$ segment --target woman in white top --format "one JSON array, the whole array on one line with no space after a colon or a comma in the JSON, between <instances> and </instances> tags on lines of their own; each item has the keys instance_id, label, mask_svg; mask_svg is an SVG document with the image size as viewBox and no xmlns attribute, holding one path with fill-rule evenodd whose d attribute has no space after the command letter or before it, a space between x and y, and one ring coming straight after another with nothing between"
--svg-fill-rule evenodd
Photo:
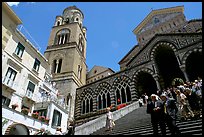
<instances>
[{"instance_id":1,"label":"woman in white top","mask_svg":"<svg viewBox=\"0 0 204 137\"><path fill-rule=\"evenodd\" d=\"M113 116L112 112L110 111L110 107L107 108L106 119L106 126L107 130L105 131L112 131L114 125Z\"/></svg>"}]
</instances>

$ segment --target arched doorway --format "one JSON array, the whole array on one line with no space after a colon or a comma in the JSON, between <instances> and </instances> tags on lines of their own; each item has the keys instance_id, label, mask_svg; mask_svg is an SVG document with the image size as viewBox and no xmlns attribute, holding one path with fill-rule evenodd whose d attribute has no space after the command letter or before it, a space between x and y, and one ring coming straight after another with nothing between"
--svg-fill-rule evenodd
<instances>
[{"instance_id":1,"label":"arched doorway","mask_svg":"<svg viewBox=\"0 0 204 137\"><path fill-rule=\"evenodd\" d=\"M162 88L164 88L171 87L173 79L178 78L185 79L183 74L179 67L179 65L173 50L172 49L172 48L166 45L160 45L156 48L155 53L155 57L154 55L155 62L157 66L159 73L160 77L161 77L160 81L159 81Z\"/></svg>"},{"instance_id":2,"label":"arched doorway","mask_svg":"<svg viewBox=\"0 0 204 137\"><path fill-rule=\"evenodd\" d=\"M15 123L15 124L10 125L7 129L5 133L5 135L29 135L30 133L29 134L29 129L24 125L19 123Z\"/></svg>"},{"instance_id":3,"label":"arched doorway","mask_svg":"<svg viewBox=\"0 0 204 137\"><path fill-rule=\"evenodd\" d=\"M186 62L186 72L188 76L189 80L190 81L194 81L194 80L199 78L197 77L202 77L203 70L202 59L202 52L196 51L197 52L193 52L187 57Z\"/></svg>"},{"instance_id":4,"label":"arched doorway","mask_svg":"<svg viewBox=\"0 0 204 137\"><path fill-rule=\"evenodd\" d=\"M142 71L143 72L139 72L136 79L136 88L138 92L139 97L140 96L145 93L149 96L152 94L156 94L157 90L157 87L156 82L152 76L152 75L146 72Z\"/></svg>"}]
</instances>

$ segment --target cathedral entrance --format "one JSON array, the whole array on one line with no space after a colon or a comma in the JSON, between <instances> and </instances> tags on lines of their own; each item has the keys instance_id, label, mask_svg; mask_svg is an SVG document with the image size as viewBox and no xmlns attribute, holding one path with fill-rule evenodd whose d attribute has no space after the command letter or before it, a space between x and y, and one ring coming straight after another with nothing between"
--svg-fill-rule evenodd
<instances>
[{"instance_id":1,"label":"cathedral entrance","mask_svg":"<svg viewBox=\"0 0 204 137\"><path fill-rule=\"evenodd\" d=\"M198 77L202 77L202 72L203 68L202 63L202 52L196 51L198 52L192 52L188 57L186 61L186 71L190 82L191 81L195 81L193 80L198 79Z\"/></svg>"},{"instance_id":2,"label":"cathedral entrance","mask_svg":"<svg viewBox=\"0 0 204 137\"><path fill-rule=\"evenodd\" d=\"M157 86L155 81L151 74L141 71L143 72L140 72L137 76L136 84L136 88L138 92L139 97L140 96L145 93L149 96L152 94L156 94L157 90Z\"/></svg>"},{"instance_id":3,"label":"cathedral entrance","mask_svg":"<svg viewBox=\"0 0 204 137\"><path fill-rule=\"evenodd\" d=\"M157 66L159 72L160 78L161 76L160 83L160 84L162 88L166 88L172 86L172 81L176 78L180 78L184 80L185 80L184 76L182 72L179 67L179 65L173 50L172 49L172 48L166 45L161 45L156 48L154 59L155 57L155 62Z\"/></svg>"}]
</instances>

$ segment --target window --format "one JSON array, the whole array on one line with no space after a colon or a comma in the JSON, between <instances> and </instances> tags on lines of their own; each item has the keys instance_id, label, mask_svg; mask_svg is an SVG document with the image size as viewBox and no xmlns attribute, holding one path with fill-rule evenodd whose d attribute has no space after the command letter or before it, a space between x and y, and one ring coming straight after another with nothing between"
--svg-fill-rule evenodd
<instances>
[{"instance_id":1,"label":"window","mask_svg":"<svg viewBox=\"0 0 204 137\"><path fill-rule=\"evenodd\" d=\"M58 126L61 126L61 121L62 115L59 111L55 110L54 111L52 121L52 126L56 126L54 127Z\"/></svg>"},{"instance_id":2,"label":"window","mask_svg":"<svg viewBox=\"0 0 204 137\"><path fill-rule=\"evenodd\" d=\"M78 66L78 78L81 79L81 76L82 68L79 64Z\"/></svg>"},{"instance_id":3,"label":"window","mask_svg":"<svg viewBox=\"0 0 204 137\"><path fill-rule=\"evenodd\" d=\"M62 72L61 71L62 59L60 59L59 62L57 72L58 73Z\"/></svg>"},{"instance_id":4,"label":"window","mask_svg":"<svg viewBox=\"0 0 204 137\"><path fill-rule=\"evenodd\" d=\"M63 29L59 31L56 35L55 40L55 44L59 44L59 45L68 43L70 34L70 30L66 29Z\"/></svg>"},{"instance_id":5,"label":"window","mask_svg":"<svg viewBox=\"0 0 204 137\"><path fill-rule=\"evenodd\" d=\"M97 107L98 109L102 109L108 107L112 106L111 105L110 93L108 91L107 93L103 93L99 95L98 94L97 101Z\"/></svg>"},{"instance_id":6,"label":"window","mask_svg":"<svg viewBox=\"0 0 204 137\"><path fill-rule=\"evenodd\" d=\"M155 24L159 23L159 19L157 18L155 18L154 21Z\"/></svg>"},{"instance_id":7,"label":"window","mask_svg":"<svg viewBox=\"0 0 204 137\"><path fill-rule=\"evenodd\" d=\"M33 83L29 81L27 89L26 96L28 96L30 99L32 96L35 88L35 84L33 84Z\"/></svg>"},{"instance_id":8,"label":"window","mask_svg":"<svg viewBox=\"0 0 204 137\"><path fill-rule=\"evenodd\" d=\"M22 57L25 47L19 42L16 48L15 53L17 56Z\"/></svg>"},{"instance_id":9,"label":"window","mask_svg":"<svg viewBox=\"0 0 204 137\"><path fill-rule=\"evenodd\" d=\"M60 73L61 72L62 60L63 59L57 59L59 60L54 60L53 63L53 73Z\"/></svg>"},{"instance_id":10,"label":"window","mask_svg":"<svg viewBox=\"0 0 204 137\"><path fill-rule=\"evenodd\" d=\"M83 39L81 33L79 36L79 40L78 47L81 52L83 52Z\"/></svg>"},{"instance_id":11,"label":"window","mask_svg":"<svg viewBox=\"0 0 204 137\"><path fill-rule=\"evenodd\" d=\"M39 114L39 116L45 116L46 118L47 113L47 109L43 109L39 110L34 110L33 113L38 112Z\"/></svg>"},{"instance_id":12,"label":"window","mask_svg":"<svg viewBox=\"0 0 204 137\"><path fill-rule=\"evenodd\" d=\"M69 23L69 18L67 18L66 21L66 23Z\"/></svg>"},{"instance_id":13,"label":"window","mask_svg":"<svg viewBox=\"0 0 204 137\"><path fill-rule=\"evenodd\" d=\"M13 70L13 69L9 67L7 71L6 76L4 78L4 82L3 80L4 84L5 84L9 86L13 86L13 85L17 72Z\"/></svg>"},{"instance_id":14,"label":"window","mask_svg":"<svg viewBox=\"0 0 204 137\"><path fill-rule=\"evenodd\" d=\"M40 66L40 62L36 57L33 68L34 69L37 71L38 71Z\"/></svg>"},{"instance_id":15,"label":"window","mask_svg":"<svg viewBox=\"0 0 204 137\"><path fill-rule=\"evenodd\" d=\"M57 26L61 25L60 24L60 21L57 21Z\"/></svg>"},{"instance_id":16,"label":"window","mask_svg":"<svg viewBox=\"0 0 204 137\"><path fill-rule=\"evenodd\" d=\"M76 18L76 22L77 21L80 19Z\"/></svg>"},{"instance_id":17,"label":"window","mask_svg":"<svg viewBox=\"0 0 204 137\"><path fill-rule=\"evenodd\" d=\"M2 95L2 105L7 106L8 107L10 103L11 100L8 98Z\"/></svg>"}]
</instances>

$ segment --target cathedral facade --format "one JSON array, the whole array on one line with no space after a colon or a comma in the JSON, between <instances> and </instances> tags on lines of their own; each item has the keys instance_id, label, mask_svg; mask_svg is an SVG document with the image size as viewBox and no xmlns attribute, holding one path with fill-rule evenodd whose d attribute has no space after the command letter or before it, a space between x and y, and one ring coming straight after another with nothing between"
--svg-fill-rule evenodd
<instances>
[{"instance_id":1,"label":"cathedral facade","mask_svg":"<svg viewBox=\"0 0 204 137\"><path fill-rule=\"evenodd\" d=\"M57 16L53 27L52 28L47 48L44 54L50 65L51 72L53 77L52 82L55 82L60 94L65 97L65 101L69 106L69 118L74 118L77 123L83 123L99 116L104 113L107 107L111 107L114 111L121 104L129 104L137 101L140 96L145 93L149 95L163 89L177 85L171 85L181 80L185 82L188 81L192 81L202 76L202 62L201 58L202 54L202 19L186 20L184 13L184 7L180 6L156 10L152 10L148 15L133 31L136 36L138 43L123 57L119 63L120 67L120 71L115 73L110 69L106 69L102 67L97 67L96 66L87 74L86 55L86 27L83 26L83 22L84 16L81 10L74 6L72 6L65 9L61 15ZM112 73L106 73L109 75L105 75L107 70ZM98 72L96 68L100 71L100 76Z\"/></svg>"},{"instance_id":2,"label":"cathedral facade","mask_svg":"<svg viewBox=\"0 0 204 137\"><path fill-rule=\"evenodd\" d=\"M202 19L186 20L184 13L184 6L179 6L164 9L152 10L148 15L133 31L139 43L133 47L119 63L121 69L120 71L103 78L77 88L76 92L75 117L77 123L83 123L95 118L101 114L105 113L106 108L109 107L116 111L117 106L121 104L129 104L138 100L141 95L145 93L148 95L155 93L159 90L176 86L175 83L179 84L179 82L193 81L202 75Z\"/></svg>"}]
</instances>

